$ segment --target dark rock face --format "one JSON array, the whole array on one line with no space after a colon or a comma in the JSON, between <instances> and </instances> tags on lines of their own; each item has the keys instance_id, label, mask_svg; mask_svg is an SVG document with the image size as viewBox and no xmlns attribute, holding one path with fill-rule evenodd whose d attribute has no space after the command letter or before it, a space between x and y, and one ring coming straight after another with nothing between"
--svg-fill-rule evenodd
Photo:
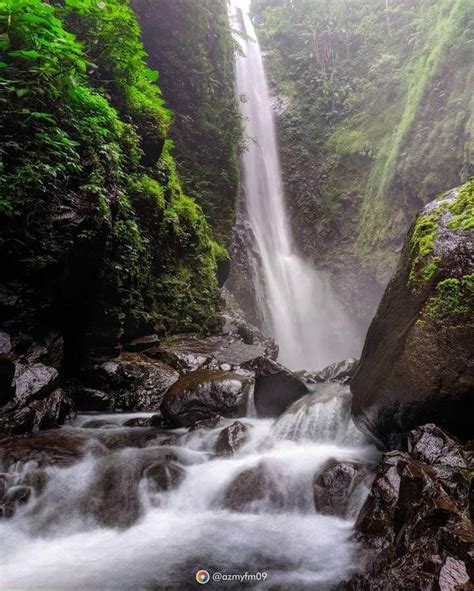
<instances>
[{"instance_id":1,"label":"dark rock face","mask_svg":"<svg viewBox=\"0 0 474 591\"><path fill-rule=\"evenodd\" d=\"M248 428L238 420L231 425L222 430L217 439L215 449L216 453L220 455L232 455L245 444L248 438Z\"/></svg>"},{"instance_id":2,"label":"dark rock face","mask_svg":"<svg viewBox=\"0 0 474 591\"><path fill-rule=\"evenodd\" d=\"M358 370L351 383L353 394L353 417L360 427L371 432L380 441L391 448L403 446L408 431L418 425L433 421L464 440L473 438L472 419L474 412L474 290L474 228L467 223L474 196L474 182L446 194L426 206L411 228L395 275L388 286L375 318L370 326Z\"/></svg>"},{"instance_id":3,"label":"dark rock face","mask_svg":"<svg viewBox=\"0 0 474 591\"><path fill-rule=\"evenodd\" d=\"M276 362L268 358L260 358L244 364L241 368L254 372L256 377L254 399L256 412L259 417L278 417L292 404L310 392L301 379L295 374Z\"/></svg>"},{"instance_id":4,"label":"dark rock face","mask_svg":"<svg viewBox=\"0 0 474 591\"><path fill-rule=\"evenodd\" d=\"M60 381L59 376L63 355L63 340L57 333L45 333L38 342L21 333L11 335L0 331L0 404L0 435L19 434L57 426L62 423L73 410L73 402L68 392L58 386Z\"/></svg>"},{"instance_id":5,"label":"dark rock face","mask_svg":"<svg viewBox=\"0 0 474 591\"><path fill-rule=\"evenodd\" d=\"M93 367L84 372L84 380L90 385L91 389L78 389L75 396L78 406L84 410L120 410L153 411L158 410L164 395L169 386L178 380L179 375L173 368L158 360L152 359L140 353L126 352L116 358ZM85 399L81 398L84 391Z\"/></svg>"},{"instance_id":6,"label":"dark rock face","mask_svg":"<svg viewBox=\"0 0 474 591\"><path fill-rule=\"evenodd\" d=\"M443 430L433 425L427 425L409 433L410 453L394 451L387 454L377 470L370 494L357 519L356 528L363 543L371 556L372 564L367 574L357 577L349 583L347 588L353 591L389 589L395 591L411 589L424 589L431 591L442 589L454 591L474 577L473 545L474 541L469 505L469 467L467 457L460 445Z\"/></svg>"},{"instance_id":7,"label":"dark rock face","mask_svg":"<svg viewBox=\"0 0 474 591\"><path fill-rule=\"evenodd\" d=\"M350 514L351 507L350 504L351 496L355 488L365 480L369 475L367 468L360 464L352 462L338 462L335 460L330 460L323 468L320 472L315 475L313 482L313 492L315 508L317 512L326 515L331 515L344 518Z\"/></svg>"},{"instance_id":8,"label":"dark rock face","mask_svg":"<svg viewBox=\"0 0 474 591\"><path fill-rule=\"evenodd\" d=\"M171 425L184 426L189 426L197 422L219 415L230 418L244 416L247 408L249 397L251 395L254 383L251 377L223 371L199 370L188 374L171 386L164 397L161 409L163 416Z\"/></svg>"}]
</instances>

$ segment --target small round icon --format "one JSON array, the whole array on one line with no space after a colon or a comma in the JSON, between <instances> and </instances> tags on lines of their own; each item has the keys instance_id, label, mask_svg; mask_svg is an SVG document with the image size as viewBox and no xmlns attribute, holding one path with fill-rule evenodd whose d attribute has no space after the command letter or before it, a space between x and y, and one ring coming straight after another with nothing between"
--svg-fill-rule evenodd
<instances>
[{"instance_id":1,"label":"small round icon","mask_svg":"<svg viewBox=\"0 0 474 591\"><path fill-rule=\"evenodd\" d=\"M199 570L196 574L196 581L200 584L206 584L210 579L210 575L208 571L204 570Z\"/></svg>"}]
</instances>

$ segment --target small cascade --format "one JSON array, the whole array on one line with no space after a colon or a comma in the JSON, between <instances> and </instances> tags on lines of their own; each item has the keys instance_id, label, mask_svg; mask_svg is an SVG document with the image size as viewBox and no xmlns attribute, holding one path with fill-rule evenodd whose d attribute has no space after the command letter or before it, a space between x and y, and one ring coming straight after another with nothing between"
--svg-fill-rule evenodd
<instances>
[{"instance_id":1,"label":"small cascade","mask_svg":"<svg viewBox=\"0 0 474 591\"><path fill-rule=\"evenodd\" d=\"M249 246L250 264L257 304L266 324L266 330L274 337L280 348L280 361L292 369L319 369L335 361L357 355L360 351L360 344L356 329L340 304L327 276L302 259L296 251L285 205L279 159L277 138L270 97L260 49L248 12L250 0L233 0L232 4L237 26L246 36L240 40L244 55L237 58L236 75L238 94L246 98L239 104L245 124L245 131L249 140L247 149L242 156L242 176L245 211L257 253Z\"/></svg>"},{"instance_id":2,"label":"small cascade","mask_svg":"<svg viewBox=\"0 0 474 591\"><path fill-rule=\"evenodd\" d=\"M327 591L357 569L356 546L351 536L353 515L342 519L317 513L313 497L313 479L329 460L371 462L375 451L363 441L344 437L332 414L345 410L347 402L342 391L311 394L295 404L278 420L245 417L238 420L246 431L244 443L231 455L215 455L216 443L223 430L236 421L226 418L213 428L165 430L122 426L133 418L147 419L145 412L134 415L81 415L69 426L44 434L50 450L54 448L54 437L60 437L61 450L83 444L84 456L70 465L55 464L42 468L40 458L4 466L3 482L10 486L32 488L28 499L16 505L14 517L0 522L0 588L29 590L44 589L53 590L142 589L146 591L195 588L195 574L200 568L224 573L267 572L266 581L255 581L247 586L259 590L275 588ZM359 506L367 491L358 487L351 504ZM230 589L244 588L238 583L225 586ZM304 412L312 418L305 422Z\"/></svg>"},{"instance_id":3,"label":"small cascade","mask_svg":"<svg viewBox=\"0 0 474 591\"><path fill-rule=\"evenodd\" d=\"M352 397L349 387L335 383L319 385L314 393L308 395L295 402L276 422L273 428L273 435L278 439L288 439L296 441L308 440L323 443L331 442L340 445L347 445L356 446L366 444L366 437L355 425L351 416L351 403Z\"/></svg>"}]
</instances>

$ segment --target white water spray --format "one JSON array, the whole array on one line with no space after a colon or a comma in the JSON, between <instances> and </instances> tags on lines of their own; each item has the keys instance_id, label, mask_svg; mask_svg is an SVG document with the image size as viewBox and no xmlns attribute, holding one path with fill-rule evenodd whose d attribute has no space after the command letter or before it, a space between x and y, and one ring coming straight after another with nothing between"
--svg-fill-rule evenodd
<instances>
[{"instance_id":1,"label":"white water spray","mask_svg":"<svg viewBox=\"0 0 474 591\"><path fill-rule=\"evenodd\" d=\"M316 270L296 253L291 229L287 223L276 133L269 92L258 42L248 14L249 0L232 0L236 25L247 37L240 40L244 55L237 58L236 75L238 92L243 98L240 106L250 144L242 157L243 186L247 215L260 259L253 261L253 279L258 307L268 330L280 347L280 360L291 369L318 369L333 362L359 354L360 344L350 320L338 301L326 275Z\"/></svg>"}]
</instances>

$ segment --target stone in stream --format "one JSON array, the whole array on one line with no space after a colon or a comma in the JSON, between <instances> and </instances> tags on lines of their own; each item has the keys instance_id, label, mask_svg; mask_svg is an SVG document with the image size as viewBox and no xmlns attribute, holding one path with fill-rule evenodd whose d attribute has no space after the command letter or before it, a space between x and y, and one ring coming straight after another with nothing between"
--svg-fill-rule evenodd
<instances>
[{"instance_id":1,"label":"stone in stream","mask_svg":"<svg viewBox=\"0 0 474 591\"><path fill-rule=\"evenodd\" d=\"M349 516L351 511L351 496L355 490L369 475L368 469L364 465L354 462L342 462L332 459L327 462L320 472L316 474L313 480L313 493L315 508L318 513L345 518Z\"/></svg>"},{"instance_id":2,"label":"stone in stream","mask_svg":"<svg viewBox=\"0 0 474 591\"><path fill-rule=\"evenodd\" d=\"M285 482L286 480L282 465L277 461L267 460L262 461L254 467L242 471L229 486L225 494L222 506L226 509L238 512L247 512L259 508L266 508L281 509L286 505Z\"/></svg>"},{"instance_id":3,"label":"stone in stream","mask_svg":"<svg viewBox=\"0 0 474 591\"><path fill-rule=\"evenodd\" d=\"M303 379L306 383L316 383L339 382L343 384L349 383L356 371L360 360L353 358L348 359L334 363L317 372L311 372L305 371L297 372L297 375Z\"/></svg>"},{"instance_id":4,"label":"stone in stream","mask_svg":"<svg viewBox=\"0 0 474 591\"><path fill-rule=\"evenodd\" d=\"M199 421L212 418L216 415L221 415L228 418L236 418L245 416L248 406L249 398L252 394L254 382L251 377L223 371L199 370L184 376L169 388L163 400L161 411L165 420L172 426L190 426Z\"/></svg>"},{"instance_id":5,"label":"stone in stream","mask_svg":"<svg viewBox=\"0 0 474 591\"><path fill-rule=\"evenodd\" d=\"M158 463L155 463L145 469L143 473L143 476L149 479L153 484L154 489L157 491L167 491L177 487L183 480L185 476L185 469L171 459L167 458L163 461Z\"/></svg>"},{"instance_id":6,"label":"stone in stream","mask_svg":"<svg viewBox=\"0 0 474 591\"><path fill-rule=\"evenodd\" d=\"M469 503L469 469L469 458L458 443L444 431L433 425L426 425L409 433L410 453L395 451L386 454L378 467L370 493L356 521L356 529L360 540L368 552L368 559L372 564L367 574L357 576L345 587L351 591L382 590L404 591L408 589L425 589L431 591L456 591L474 577L474 538Z\"/></svg>"},{"instance_id":7,"label":"stone in stream","mask_svg":"<svg viewBox=\"0 0 474 591\"><path fill-rule=\"evenodd\" d=\"M257 416L262 417L278 417L284 412L296 401L309 393L308 388L298 376L277 362L267 357L252 360L242 365L242 369L253 372L255 376L255 383L254 400Z\"/></svg>"},{"instance_id":8,"label":"stone in stream","mask_svg":"<svg viewBox=\"0 0 474 591\"><path fill-rule=\"evenodd\" d=\"M248 439L248 427L239 421L235 421L234 423L221 431L216 441L215 450L218 455L226 456L227 455L232 455L244 445Z\"/></svg>"},{"instance_id":9,"label":"stone in stream","mask_svg":"<svg viewBox=\"0 0 474 591\"><path fill-rule=\"evenodd\" d=\"M407 432L418 425L431 421L464 440L473 438L472 418L474 414L474 350L474 232L472 213L474 197L474 179L463 186L448 192L427 205L415 221L408 235L397 270L386 290L376 315L369 329L358 369L350 384L353 394L353 417L360 427L369 432L389 448L404 447Z\"/></svg>"},{"instance_id":10,"label":"stone in stream","mask_svg":"<svg viewBox=\"0 0 474 591\"><path fill-rule=\"evenodd\" d=\"M32 460L40 467L52 465L68 466L76 462L83 457L85 453L103 454L107 452L106 448L97 441L80 430L63 428L59 429L47 430L32 434L27 437L14 437L0 441L0 459L4 468L8 470L10 466L17 463L24 464Z\"/></svg>"}]
</instances>

